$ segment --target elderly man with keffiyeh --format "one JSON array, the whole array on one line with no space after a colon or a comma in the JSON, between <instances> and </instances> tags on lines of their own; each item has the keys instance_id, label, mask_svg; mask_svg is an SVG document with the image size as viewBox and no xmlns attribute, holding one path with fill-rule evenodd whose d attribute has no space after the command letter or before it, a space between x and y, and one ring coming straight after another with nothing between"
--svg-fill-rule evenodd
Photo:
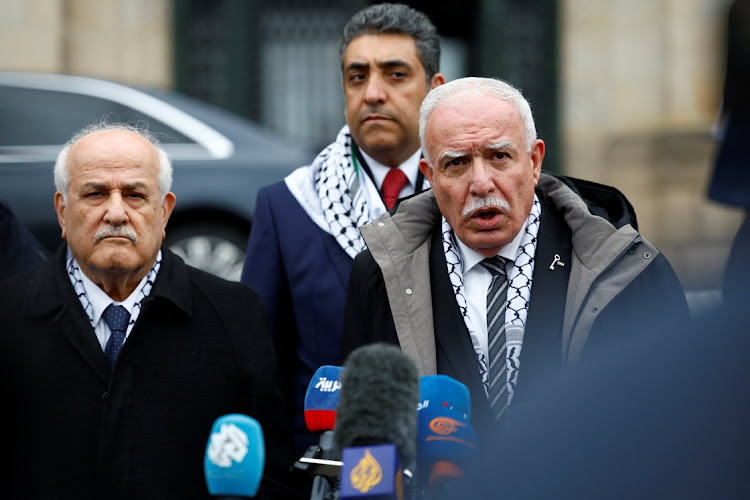
<instances>
[{"instance_id":1,"label":"elderly man with keffiyeh","mask_svg":"<svg viewBox=\"0 0 750 500\"><path fill-rule=\"evenodd\" d=\"M391 209L397 199L417 193L428 187L419 168L421 153L418 132L419 106L430 89L444 83L444 76L438 72L440 52L438 32L423 13L401 4L378 4L364 9L354 15L344 28L339 50L346 104L346 122L333 143L324 149L309 166L301 167L280 183L264 188L258 193L255 215L241 281L255 290L265 303L275 341L284 391L292 418L297 448L300 453L319 439L307 431L304 420L304 399L307 387L316 369L323 365L340 365L340 343L346 290L353 259L365 246L358 228Z\"/></svg>"},{"instance_id":2,"label":"elderly man with keffiyeh","mask_svg":"<svg viewBox=\"0 0 750 500\"><path fill-rule=\"evenodd\" d=\"M530 106L519 91L503 81L486 78L462 78L433 89L423 101L420 117L420 133L424 154L419 166L433 188L402 201L395 210L360 228L368 248L354 260L347 297L342 344L342 358L361 345L376 342L397 343L417 364L421 375L444 374L466 384L471 394L471 422L484 442L521 415L522 407L533 404L532 387L560 377L563 370L596 357L596 350L631 341L642 332L667 331L689 318L689 311L681 285L667 259L638 232L634 209L618 189L542 171L545 143L537 137ZM638 359L633 359L633 371L638 369Z\"/></svg>"}]
</instances>

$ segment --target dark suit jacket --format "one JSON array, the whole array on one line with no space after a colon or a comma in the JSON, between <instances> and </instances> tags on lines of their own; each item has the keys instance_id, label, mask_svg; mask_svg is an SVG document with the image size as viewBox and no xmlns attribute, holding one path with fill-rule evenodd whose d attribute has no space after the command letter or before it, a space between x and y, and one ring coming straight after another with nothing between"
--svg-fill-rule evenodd
<instances>
[{"instance_id":1,"label":"dark suit jacket","mask_svg":"<svg viewBox=\"0 0 750 500\"><path fill-rule=\"evenodd\" d=\"M521 416L530 403L527 398L534 387L561 375L563 368L562 329L570 266L549 268L555 254L559 254L562 262L571 262L571 233L562 216L547 203L543 194L539 192L542 209L530 305L521 356L521 363L514 400L506 419L510 423ZM437 368L437 372L454 378L468 387L471 393L472 422L483 442L496 428L490 424L490 409L483 389L471 340L455 298L447 269L439 223L433 232L430 250L430 269ZM686 320L688 314L682 291L667 260L660 254L649 270L638 277L599 314L586 345L587 354L605 344L634 338L649 317L654 331L671 318ZM369 252L365 251L356 257L353 267L344 319L344 332L342 342L342 358L361 345L380 341L399 344L381 270ZM644 294L653 297L654 301L644 300Z\"/></svg>"},{"instance_id":2,"label":"dark suit jacket","mask_svg":"<svg viewBox=\"0 0 750 500\"><path fill-rule=\"evenodd\" d=\"M65 244L37 270L0 283L4 298L0 303L0 375L3 405L2 428L6 430L5 452L11 460L2 473L5 495L13 497L78 498L207 498L208 493L203 473L203 457L213 420L228 413L243 413L258 420L264 431L266 456L265 477L258 496L288 497L291 493L281 484L294 458L276 374L275 359L262 304L252 291L185 265L180 258L164 248L162 265L150 296L142 301L142 310L112 371L65 271Z\"/></svg>"},{"instance_id":3,"label":"dark suit jacket","mask_svg":"<svg viewBox=\"0 0 750 500\"><path fill-rule=\"evenodd\" d=\"M251 233L241 281L257 291L266 306L278 356L283 388L291 414L298 452L301 453L311 444L319 439L308 432L304 420L304 400L307 387L316 369L323 365L339 365L340 344L346 289L353 260L341 247L334 237L321 229L313 222L283 182L261 189L258 193L254 223Z\"/></svg>"}]
</instances>

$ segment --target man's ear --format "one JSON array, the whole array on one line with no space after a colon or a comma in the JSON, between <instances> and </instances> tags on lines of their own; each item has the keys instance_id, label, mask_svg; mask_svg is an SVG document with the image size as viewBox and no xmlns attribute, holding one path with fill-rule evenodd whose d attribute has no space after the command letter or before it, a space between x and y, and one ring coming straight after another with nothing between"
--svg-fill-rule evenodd
<instances>
[{"instance_id":1,"label":"man's ear","mask_svg":"<svg viewBox=\"0 0 750 500\"><path fill-rule=\"evenodd\" d=\"M543 160L545 153L545 143L541 139L537 139L532 146L531 155L530 154L531 159L533 172L534 181L535 187L540 179L541 172L541 168Z\"/></svg>"},{"instance_id":2,"label":"man's ear","mask_svg":"<svg viewBox=\"0 0 750 500\"><path fill-rule=\"evenodd\" d=\"M163 240L166 236L166 227L169 219L176 203L176 197L173 192L166 193L166 195L162 203L163 217Z\"/></svg>"},{"instance_id":3,"label":"man's ear","mask_svg":"<svg viewBox=\"0 0 750 500\"><path fill-rule=\"evenodd\" d=\"M435 73L437 74L434 74L430 81L430 89L433 89L445 83L446 83L446 81L444 75L440 73Z\"/></svg>"},{"instance_id":4,"label":"man's ear","mask_svg":"<svg viewBox=\"0 0 750 500\"><path fill-rule=\"evenodd\" d=\"M57 214L58 222L61 228L61 238L66 239L65 221L64 214L65 202L62 193L56 191L54 198L54 204L55 210Z\"/></svg>"},{"instance_id":5,"label":"man's ear","mask_svg":"<svg viewBox=\"0 0 750 500\"><path fill-rule=\"evenodd\" d=\"M433 173L433 168L429 166L429 164L425 158L421 158L419 165L420 170L432 187L433 183L432 181L434 172Z\"/></svg>"}]
</instances>

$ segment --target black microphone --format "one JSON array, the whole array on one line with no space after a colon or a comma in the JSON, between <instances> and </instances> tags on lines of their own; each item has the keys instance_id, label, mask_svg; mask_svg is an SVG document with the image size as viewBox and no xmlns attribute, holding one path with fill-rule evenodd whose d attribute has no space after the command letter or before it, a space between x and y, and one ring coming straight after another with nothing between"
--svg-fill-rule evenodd
<instances>
[{"instance_id":1,"label":"black microphone","mask_svg":"<svg viewBox=\"0 0 750 500\"><path fill-rule=\"evenodd\" d=\"M419 400L419 375L415 363L396 346L382 343L361 346L350 354L341 372L341 389L334 432L334 441L342 457L340 498L403 498L405 486L409 483L416 464L417 418L416 410Z\"/></svg>"}]
</instances>

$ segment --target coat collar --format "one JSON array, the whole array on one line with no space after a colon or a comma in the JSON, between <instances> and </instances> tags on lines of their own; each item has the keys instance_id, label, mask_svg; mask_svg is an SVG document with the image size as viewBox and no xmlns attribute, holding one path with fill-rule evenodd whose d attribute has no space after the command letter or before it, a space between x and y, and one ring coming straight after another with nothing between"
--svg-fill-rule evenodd
<instances>
[{"instance_id":1,"label":"coat collar","mask_svg":"<svg viewBox=\"0 0 750 500\"><path fill-rule=\"evenodd\" d=\"M67 246L64 242L58 249L55 254L48 259L32 274L23 307L25 316L40 316L57 313L66 305L73 307L80 302L74 291L66 272L66 254ZM188 267L181 258L164 247L162 251L162 265L153 288L149 297L163 299L173 304L190 317L192 313Z\"/></svg>"}]
</instances>

